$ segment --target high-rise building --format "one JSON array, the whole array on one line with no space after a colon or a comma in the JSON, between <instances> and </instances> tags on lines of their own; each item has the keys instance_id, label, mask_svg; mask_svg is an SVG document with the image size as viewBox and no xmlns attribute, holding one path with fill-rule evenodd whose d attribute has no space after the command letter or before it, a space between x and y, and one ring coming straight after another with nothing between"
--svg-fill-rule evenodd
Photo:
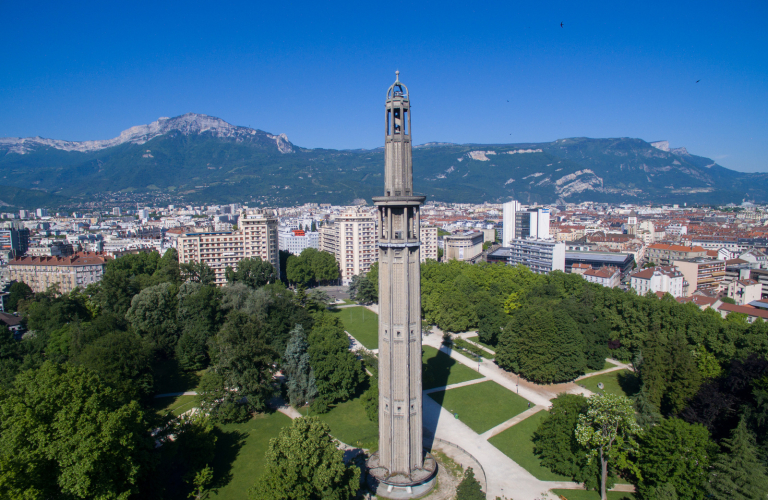
<instances>
[{"instance_id":1,"label":"high-rise building","mask_svg":"<svg viewBox=\"0 0 768 500\"><path fill-rule=\"evenodd\" d=\"M113 215L117 216L121 216L121 208L119 207L114 207L112 213Z\"/></svg>"},{"instance_id":2,"label":"high-rise building","mask_svg":"<svg viewBox=\"0 0 768 500\"><path fill-rule=\"evenodd\" d=\"M356 207L341 214L335 220L338 242L336 256L340 267L342 281L345 285L350 283L354 275L367 273L372 265L377 259L376 240L376 219L374 214L362 207Z\"/></svg>"},{"instance_id":3,"label":"high-rise building","mask_svg":"<svg viewBox=\"0 0 768 500\"><path fill-rule=\"evenodd\" d=\"M553 239L517 238L511 241L509 247L500 249L509 251L507 262L511 265L515 265L520 264L524 265L536 273L545 274L555 270L565 271L565 242L557 242Z\"/></svg>"},{"instance_id":4,"label":"high-rise building","mask_svg":"<svg viewBox=\"0 0 768 500\"><path fill-rule=\"evenodd\" d=\"M379 300L379 450L368 460L369 472L381 483L376 495L402 498L420 496L428 489L435 478L436 464L431 456L425 455L422 443L421 323L420 264L420 207L426 197L414 195L411 152L410 106L408 89L398 80L388 89L385 116L385 185L384 196L373 198L378 210Z\"/></svg>"},{"instance_id":5,"label":"high-rise building","mask_svg":"<svg viewBox=\"0 0 768 500\"><path fill-rule=\"evenodd\" d=\"M298 256L305 248L319 248L319 233L315 232L285 228L278 231L278 236L279 250L285 251Z\"/></svg>"},{"instance_id":6,"label":"high-rise building","mask_svg":"<svg viewBox=\"0 0 768 500\"><path fill-rule=\"evenodd\" d=\"M24 228L22 229L0 229L0 251L11 258L19 257L25 254L29 247L29 239L30 233L29 229Z\"/></svg>"},{"instance_id":7,"label":"high-rise building","mask_svg":"<svg viewBox=\"0 0 768 500\"><path fill-rule=\"evenodd\" d=\"M546 239L550 238L549 224L550 220L550 212L548 208L533 208L523 211L519 202L513 200L503 204L503 211L502 246L509 246L512 239L517 238L529 238Z\"/></svg>"},{"instance_id":8,"label":"high-rise building","mask_svg":"<svg viewBox=\"0 0 768 500\"><path fill-rule=\"evenodd\" d=\"M422 225L420 232L420 261L424 262L427 260L438 260L438 228L435 226L428 226Z\"/></svg>"},{"instance_id":9,"label":"high-rise building","mask_svg":"<svg viewBox=\"0 0 768 500\"><path fill-rule=\"evenodd\" d=\"M239 215L238 222L239 232L243 235L244 251L244 258L260 257L264 261L271 262L277 272L279 269L278 242L277 233L278 219L274 216L257 210L249 211L242 210Z\"/></svg>"},{"instance_id":10,"label":"high-rise building","mask_svg":"<svg viewBox=\"0 0 768 500\"><path fill-rule=\"evenodd\" d=\"M36 215L38 218L47 217L48 217L49 214L47 209L43 208L39 208L37 209L36 210Z\"/></svg>"}]
</instances>

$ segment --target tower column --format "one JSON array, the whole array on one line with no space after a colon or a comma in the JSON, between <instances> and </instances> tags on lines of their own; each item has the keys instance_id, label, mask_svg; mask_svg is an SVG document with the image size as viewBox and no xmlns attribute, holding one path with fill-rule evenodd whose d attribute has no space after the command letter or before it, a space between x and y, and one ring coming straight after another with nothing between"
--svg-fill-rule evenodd
<instances>
[{"instance_id":1,"label":"tower column","mask_svg":"<svg viewBox=\"0 0 768 500\"><path fill-rule=\"evenodd\" d=\"M408 90L399 80L400 75L388 91L385 107L385 177L384 195L373 199L378 208L381 227L379 237L379 450L369 461L369 472L383 484L411 489L418 485L425 487L435 478L436 464L432 457L424 453L422 439L422 360L420 270L420 232L419 207L425 201L425 196L414 196L412 172L410 106Z\"/></svg>"}]
</instances>

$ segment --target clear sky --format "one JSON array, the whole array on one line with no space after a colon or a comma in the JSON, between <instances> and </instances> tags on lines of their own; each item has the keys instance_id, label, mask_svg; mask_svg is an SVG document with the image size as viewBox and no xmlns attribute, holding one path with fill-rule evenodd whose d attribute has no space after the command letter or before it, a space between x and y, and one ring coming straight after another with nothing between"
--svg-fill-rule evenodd
<instances>
[{"instance_id":1,"label":"clear sky","mask_svg":"<svg viewBox=\"0 0 768 500\"><path fill-rule=\"evenodd\" d=\"M768 4L765 0L726 2L450 2L233 2L124 2L0 2L0 136L38 136L71 140L108 139L131 126L192 112L214 115L231 123L288 135L292 142L303 147L372 148L383 144L383 103L396 68L411 91L415 143L438 141L465 143L543 142L568 137L637 137L650 141L663 139L739 171L768 171Z\"/></svg>"}]
</instances>

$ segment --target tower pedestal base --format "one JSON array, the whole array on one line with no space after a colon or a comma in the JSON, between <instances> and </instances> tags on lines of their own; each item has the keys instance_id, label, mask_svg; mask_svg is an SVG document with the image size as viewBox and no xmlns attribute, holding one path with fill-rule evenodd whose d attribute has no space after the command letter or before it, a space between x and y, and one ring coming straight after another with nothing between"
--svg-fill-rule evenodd
<instances>
[{"instance_id":1,"label":"tower pedestal base","mask_svg":"<svg viewBox=\"0 0 768 500\"><path fill-rule=\"evenodd\" d=\"M424 458L423 468L414 470L409 476L400 474L390 475L388 470L379 464L379 455L376 451L367 462L368 472L374 483L372 486L377 496L393 499L414 499L425 495L434 487L437 477L438 465L434 458L427 451Z\"/></svg>"}]
</instances>

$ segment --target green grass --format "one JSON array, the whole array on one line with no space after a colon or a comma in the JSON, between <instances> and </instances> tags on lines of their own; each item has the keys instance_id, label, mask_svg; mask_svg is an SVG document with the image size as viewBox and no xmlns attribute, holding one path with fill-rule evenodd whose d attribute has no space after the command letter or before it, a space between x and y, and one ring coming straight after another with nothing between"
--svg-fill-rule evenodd
<instances>
[{"instance_id":1,"label":"green grass","mask_svg":"<svg viewBox=\"0 0 768 500\"><path fill-rule=\"evenodd\" d=\"M264 458L271 438L277 437L281 428L290 424L292 419L278 412L268 414L260 414L243 424L230 424L217 426L217 437L216 450L212 465L214 472L214 483L220 487L213 491L209 497L224 500L238 500L247 498L247 492L253 485L255 481L264 471L265 462Z\"/></svg>"},{"instance_id":2,"label":"green grass","mask_svg":"<svg viewBox=\"0 0 768 500\"><path fill-rule=\"evenodd\" d=\"M528 409L528 401L491 380L480 383L429 394L428 396L453 414L458 414L458 418L476 432L481 434L523 412Z\"/></svg>"},{"instance_id":3,"label":"green grass","mask_svg":"<svg viewBox=\"0 0 768 500\"><path fill-rule=\"evenodd\" d=\"M351 446L366 448L374 451L378 449L378 425L368 419L363 405L359 397L339 404L328 412L318 417L330 426L332 436ZM306 408L300 410L302 414L306 414Z\"/></svg>"},{"instance_id":4,"label":"green grass","mask_svg":"<svg viewBox=\"0 0 768 500\"><path fill-rule=\"evenodd\" d=\"M178 416L194 407L197 396L183 396L156 398L153 401L152 406L159 414L164 415L168 412L172 412L174 416Z\"/></svg>"},{"instance_id":5,"label":"green grass","mask_svg":"<svg viewBox=\"0 0 768 500\"><path fill-rule=\"evenodd\" d=\"M578 383L594 393L607 393L626 396L632 396L639 390L637 378L631 371L625 369L591 377L579 380ZM602 382L605 385L603 390L598 389L598 383Z\"/></svg>"},{"instance_id":6,"label":"green grass","mask_svg":"<svg viewBox=\"0 0 768 500\"><path fill-rule=\"evenodd\" d=\"M534 445L531 438L543 419L547 417L547 411L542 410L504 431L489 439L490 443L521 466L538 479L544 481L570 481L571 478L554 473L540 464L540 460L533 452Z\"/></svg>"},{"instance_id":7,"label":"green grass","mask_svg":"<svg viewBox=\"0 0 768 500\"><path fill-rule=\"evenodd\" d=\"M495 347L480 341L479 336L472 336L474 337L469 337L466 339L475 343L483 346L495 352Z\"/></svg>"},{"instance_id":8,"label":"green grass","mask_svg":"<svg viewBox=\"0 0 768 500\"><path fill-rule=\"evenodd\" d=\"M588 374L593 373L611 368L618 366L608 361L605 361L605 363L603 367L598 370L593 370L589 369L585 371L585 374Z\"/></svg>"},{"instance_id":9,"label":"green grass","mask_svg":"<svg viewBox=\"0 0 768 500\"><path fill-rule=\"evenodd\" d=\"M345 329L367 349L372 350L378 348L378 315L364 307L352 307L338 310L331 312L339 317L344 325Z\"/></svg>"},{"instance_id":10,"label":"green grass","mask_svg":"<svg viewBox=\"0 0 768 500\"><path fill-rule=\"evenodd\" d=\"M479 373L453 359L448 355L430 346L423 346L423 364L425 365L422 386L423 390L440 387L483 377Z\"/></svg>"},{"instance_id":11,"label":"green grass","mask_svg":"<svg viewBox=\"0 0 768 500\"><path fill-rule=\"evenodd\" d=\"M601 497L599 492L595 491L560 489L552 489L550 491L558 495L562 495L568 500L600 500ZM613 492L609 491L607 494L608 500L635 500L635 494L623 492Z\"/></svg>"}]
</instances>

